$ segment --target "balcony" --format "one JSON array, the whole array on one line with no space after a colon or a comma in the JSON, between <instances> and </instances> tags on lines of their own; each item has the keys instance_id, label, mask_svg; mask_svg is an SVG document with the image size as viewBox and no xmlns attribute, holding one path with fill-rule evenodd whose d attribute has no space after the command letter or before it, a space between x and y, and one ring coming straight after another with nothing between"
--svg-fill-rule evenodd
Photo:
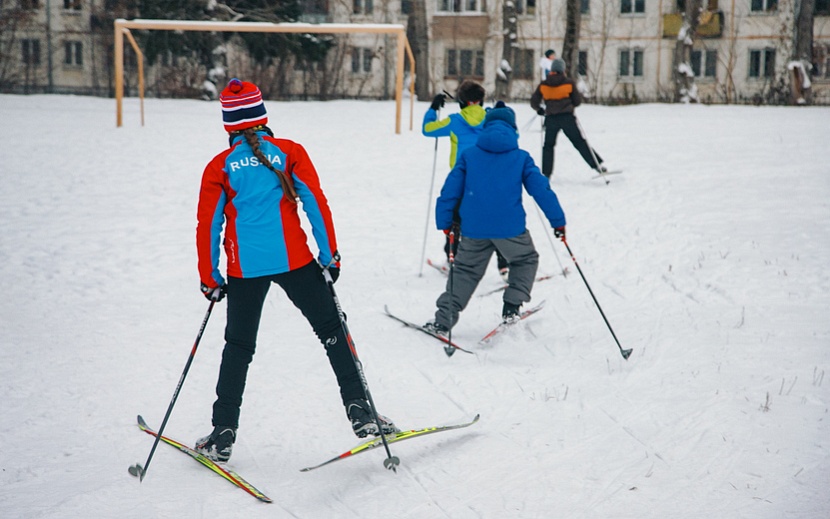
<instances>
[{"instance_id":1,"label":"balcony","mask_svg":"<svg viewBox=\"0 0 830 519\"><path fill-rule=\"evenodd\" d=\"M722 11L705 11L701 13L700 22L695 33L696 37L705 39L708 38L718 38L722 37L724 16ZM681 13L669 13L663 15L663 38L676 38L682 26L684 15Z\"/></svg>"}]
</instances>

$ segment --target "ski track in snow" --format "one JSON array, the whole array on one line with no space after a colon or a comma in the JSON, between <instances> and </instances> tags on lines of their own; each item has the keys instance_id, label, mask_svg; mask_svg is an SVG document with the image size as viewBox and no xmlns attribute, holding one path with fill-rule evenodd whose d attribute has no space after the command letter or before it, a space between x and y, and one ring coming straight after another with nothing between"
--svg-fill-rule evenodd
<instances>
[{"instance_id":1,"label":"ski track in snow","mask_svg":"<svg viewBox=\"0 0 830 519\"><path fill-rule=\"evenodd\" d=\"M829 108L654 105L616 107L582 106L576 111L592 144L619 175L599 182L563 136L558 140L553 184L568 218L568 243L623 347L634 351L624 362L565 247L549 239L545 225L526 198L527 224L540 253L540 274L570 272L534 286L533 301L547 300L543 310L485 346L477 341L500 320L501 295L472 298L452 337L478 354L446 356L440 343L383 316L383 304L415 323L429 320L447 278L420 262L435 141L420 136L418 125L428 103L416 103L413 132L405 109L402 134L395 135L393 102L266 102L273 131L305 145L318 170L334 214L344 271L336 287L378 408L403 428L454 423L482 413L478 425L389 446L402 461L397 474L385 470L383 448L307 473L298 471L356 445L323 350L308 326L276 287L266 302L255 360L251 367L232 467L276 502L264 505L169 447L160 444L142 484L127 474L127 466L146 459L153 440L134 426L137 413L159 427L205 311L195 267L195 210L201 173L208 160L226 145L218 103L147 99L146 127L139 126L138 99L125 99L124 127L116 130L114 100L76 96L0 96L0 200L0 272L5 282L0 305L0 389L2 396L0 431L11 451L0 465L0 518L339 517L539 518L813 518L830 516L830 381L824 379L830 368L830 171L825 160ZM210 430L210 411L222 347L224 305L214 311L164 434L189 444ZM425 256L440 259L444 236L429 221ZM438 145L435 196L446 175L449 143L443 138ZM521 135L522 146L540 160L538 126ZM479 286L479 293L499 285L494 264ZM527 105L516 104L517 121L535 117Z\"/></svg>"}]
</instances>

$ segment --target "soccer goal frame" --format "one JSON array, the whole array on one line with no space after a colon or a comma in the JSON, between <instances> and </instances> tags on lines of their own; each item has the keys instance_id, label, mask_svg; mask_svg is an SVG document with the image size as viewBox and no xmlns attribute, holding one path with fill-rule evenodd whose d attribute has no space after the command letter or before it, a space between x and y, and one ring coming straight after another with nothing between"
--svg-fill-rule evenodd
<instances>
[{"instance_id":1,"label":"soccer goal frame","mask_svg":"<svg viewBox=\"0 0 830 519\"><path fill-rule=\"evenodd\" d=\"M405 26L398 24L338 24L326 23L318 24L296 23L238 22L162 20L139 19L134 20L116 19L114 23L114 41L116 120L117 127L121 127L123 123L124 71L124 38L126 37L138 56L139 68L139 96L141 100L141 114L142 126L144 121L143 106L144 93L143 56L129 29L144 30L231 32L323 33L335 34L356 33L390 34L397 37L396 55L395 98L396 105L395 132L400 135L405 56L409 58L409 71L412 78L410 82L410 131L413 126L414 94L414 76L415 64L414 55L407 38Z\"/></svg>"}]
</instances>

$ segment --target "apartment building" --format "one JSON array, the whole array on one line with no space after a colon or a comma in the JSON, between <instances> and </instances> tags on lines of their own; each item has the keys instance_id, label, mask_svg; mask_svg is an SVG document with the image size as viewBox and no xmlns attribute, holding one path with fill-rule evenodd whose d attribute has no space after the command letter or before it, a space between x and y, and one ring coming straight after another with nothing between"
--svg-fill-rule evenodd
<instances>
[{"instance_id":1,"label":"apartment building","mask_svg":"<svg viewBox=\"0 0 830 519\"><path fill-rule=\"evenodd\" d=\"M562 52L565 32L566 6L564 0L425 0L430 92L453 91L461 79L480 80L489 93L498 91L511 100L527 100L541 78L537 63L547 48ZM112 92L112 15L104 0L0 0L0 92L49 92L106 95ZM702 102L786 102L793 82L796 0L707 0L695 33L686 71L694 79L693 97ZM675 50L683 30L684 0L581 0L577 70L583 91L596 102L670 101L677 99ZM309 65L300 63L270 71L285 83L280 95L298 97L390 98L394 95L396 44L394 37L357 32L337 37L325 63ZM302 21L314 23L408 23L414 6L410 0L304 0ZM830 105L830 0L814 0L813 59L801 65L808 69L810 102ZM253 69L241 47L230 44L217 58L228 75L250 75ZM162 77L169 78L170 60L160 60L146 70L149 93ZM209 67L201 65L189 69L188 82L207 75ZM135 74L135 55L127 51L128 74ZM128 91L134 92L135 78L127 78ZM506 11L504 1L512 1Z\"/></svg>"}]
</instances>

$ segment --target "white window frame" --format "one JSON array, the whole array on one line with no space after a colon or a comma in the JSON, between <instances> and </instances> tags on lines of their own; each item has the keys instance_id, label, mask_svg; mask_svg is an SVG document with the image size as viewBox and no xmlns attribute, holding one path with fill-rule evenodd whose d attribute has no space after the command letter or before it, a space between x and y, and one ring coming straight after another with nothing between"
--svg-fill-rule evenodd
<instances>
[{"instance_id":1,"label":"white window frame","mask_svg":"<svg viewBox=\"0 0 830 519\"><path fill-rule=\"evenodd\" d=\"M353 75L367 75L372 73L372 62L375 55L374 49L367 47L363 47L353 46L351 54L351 66L350 70Z\"/></svg>"},{"instance_id":2,"label":"white window frame","mask_svg":"<svg viewBox=\"0 0 830 519\"><path fill-rule=\"evenodd\" d=\"M717 71L718 51L715 49L698 49L692 50L692 54L699 54L699 66L697 71L694 70L694 66L692 66L693 74L694 72L696 78L707 80L715 80L717 77ZM710 64L713 69L713 75L707 75L706 73L709 68ZM710 63L710 61L714 61L714 63Z\"/></svg>"},{"instance_id":3,"label":"white window frame","mask_svg":"<svg viewBox=\"0 0 830 519\"><path fill-rule=\"evenodd\" d=\"M768 47L764 48L750 48L748 51L748 60L747 75L750 80L768 80L775 77L775 69L778 56L777 50L773 47ZM752 75L752 68L753 53L758 53L759 58L758 73L757 75ZM771 69L770 71L767 66L768 62L767 57L771 52L774 58Z\"/></svg>"},{"instance_id":4,"label":"white window frame","mask_svg":"<svg viewBox=\"0 0 830 519\"><path fill-rule=\"evenodd\" d=\"M374 11L374 0L352 0L352 14L355 16L369 16L373 15Z\"/></svg>"},{"instance_id":5,"label":"white window frame","mask_svg":"<svg viewBox=\"0 0 830 519\"><path fill-rule=\"evenodd\" d=\"M484 65L485 53L483 49L473 49L465 47L459 47L457 48L445 48L444 54L445 62L444 72L445 77L456 78L460 77L465 78L473 78L484 79ZM462 63L461 58L463 52L471 52L471 71L468 75L462 72ZM455 73L450 73L450 56L451 51L455 53ZM481 65L480 75L477 68L479 61Z\"/></svg>"},{"instance_id":6,"label":"white window frame","mask_svg":"<svg viewBox=\"0 0 830 519\"><path fill-rule=\"evenodd\" d=\"M436 0L436 13L445 14L482 14L484 10L484 0Z\"/></svg>"},{"instance_id":7,"label":"white window frame","mask_svg":"<svg viewBox=\"0 0 830 519\"><path fill-rule=\"evenodd\" d=\"M523 17L535 17L539 8L539 4L540 0L514 0L517 15ZM531 6L527 5L530 3L534 4Z\"/></svg>"},{"instance_id":8,"label":"white window frame","mask_svg":"<svg viewBox=\"0 0 830 519\"><path fill-rule=\"evenodd\" d=\"M754 9L754 1L750 0L750 14L770 14L778 12L780 4L780 0L759 0L761 3L761 9Z\"/></svg>"},{"instance_id":9,"label":"white window frame","mask_svg":"<svg viewBox=\"0 0 830 519\"><path fill-rule=\"evenodd\" d=\"M630 48L620 48L618 54L618 61L617 72L619 79L628 80L642 80L645 76L645 65L644 60L645 56L644 49L636 47ZM627 55L628 63L624 72L621 70L623 57L623 53ZM638 55L640 62L640 75L636 74L635 66Z\"/></svg>"},{"instance_id":10,"label":"white window frame","mask_svg":"<svg viewBox=\"0 0 830 519\"><path fill-rule=\"evenodd\" d=\"M83 45L81 41L75 40L64 40L64 58L63 63L65 67L79 68L83 67Z\"/></svg>"},{"instance_id":11,"label":"white window frame","mask_svg":"<svg viewBox=\"0 0 830 519\"><path fill-rule=\"evenodd\" d=\"M619 11L622 16L644 16L646 11L646 0L620 0L620 9ZM627 11L623 10L624 1L630 2L630 10ZM637 10L638 3L642 3L642 10Z\"/></svg>"},{"instance_id":12,"label":"white window frame","mask_svg":"<svg viewBox=\"0 0 830 519\"><path fill-rule=\"evenodd\" d=\"M21 61L24 66L31 66L36 67L42 65L42 57L40 40L36 38L24 38L20 40L21 50Z\"/></svg>"}]
</instances>

